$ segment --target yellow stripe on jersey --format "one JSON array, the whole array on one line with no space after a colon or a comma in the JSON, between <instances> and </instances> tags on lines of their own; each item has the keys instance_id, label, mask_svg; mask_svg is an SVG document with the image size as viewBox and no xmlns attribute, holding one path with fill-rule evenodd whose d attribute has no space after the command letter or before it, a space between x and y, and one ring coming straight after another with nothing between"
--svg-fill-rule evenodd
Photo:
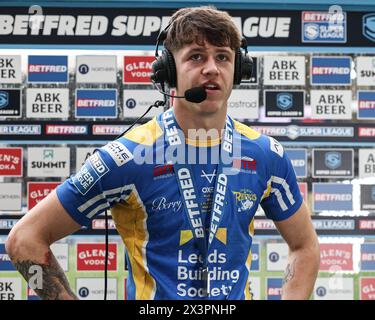
<instances>
[{"instance_id":1,"label":"yellow stripe on jersey","mask_svg":"<svg viewBox=\"0 0 375 320\"><path fill-rule=\"evenodd\" d=\"M110 210L117 229L127 249L132 270L132 274L135 285L136 293L136 300L152 300L154 297L156 286L155 281L149 273L147 262L145 249L148 241L148 234L146 224L147 214L143 205L140 200L136 190L133 190L126 202L120 203L116 205Z\"/></svg>"},{"instance_id":2,"label":"yellow stripe on jersey","mask_svg":"<svg viewBox=\"0 0 375 320\"><path fill-rule=\"evenodd\" d=\"M180 241L179 245L181 246L188 242L193 238L193 234L191 230L181 230L180 233Z\"/></svg>"},{"instance_id":3,"label":"yellow stripe on jersey","mask_svg":"<svg viewBox=\"0 0 375 320\"><path fill-rule=\"evenodd\" d=\"M133 129L124 135L123 137L129 140L139 144L147 145L151 146L163 133L163 132L158 123L155 117L153 119L144 124L137 127Z\"/></svg>"},{"instance_id":4,"label":"yellow stripe on jersey","mask_svg":"<svg viewBox=\"0 0 375 320\"><path fill-rule=\"evenodd\" d=\"M261 134L248 126L239 122L235 120L233 120L235 126L235 130L236 130L241 134L245 136L251 140L254 140L260 137Z\"/></svg>"},{"instance_id":5,"label":"yellow stripe on jersey","mask_svg":"<svg viewBox=\"0 0 375 320\"><path fill-rule=\"evenodd\" d=\"M216 238L224 244L226 245L227 243L227 228L218 228L216 235Z\"/></svg>"}]
</instances>

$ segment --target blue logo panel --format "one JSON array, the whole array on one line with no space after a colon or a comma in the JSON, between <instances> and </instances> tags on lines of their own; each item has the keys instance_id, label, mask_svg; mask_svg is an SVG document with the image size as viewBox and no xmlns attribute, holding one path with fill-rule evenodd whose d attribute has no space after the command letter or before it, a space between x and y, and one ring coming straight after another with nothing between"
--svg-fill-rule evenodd
<instances>
[{"instance_id":1,"label":"blue logo panel","mask_svg":"<svg viewBox=\"0 0 375 320\"><path fill-rule=\"evenodd\" d=\"M375 91L358 91L358 113L357 117L360 119L371 119L375 118Z\"/></svg>"},{"instance_id":2,"label":"blue logo panel","mask_svg":"<svg viewBox=\"0 0 375 320\"><path fill-rule=\"evenodd\" d=\"M352 196L353 186L350 184L328 183L313 183L313 211L322 211L327 210L338 211L342 210L347 211L353 211L353 205Z\"/></svg>"},{"instance_id":3,"label":"blue logo panel","mask_svg":"<svg viewBox=\"0 0 375 320\"><path fill-rule=\"evenodd\" d=\"M316 85L351 85L351 62L352 61L350 57L312 57L311 64L311 84Z\"/></svg>"},{"instance_id":4,"label":"blue logo panel","mask_svg":"<svg viewBox=\"0 0 375 320\"><path fill-rule=\"evenodd\" d=\"M307 163L306 158L307 160L307 153L306 149L287 149L286 152L291 161L297 177L306 177L307 175Z\"/></svg>"},{"instance_id":5,"label":"blue logo panel","mask_svg":"<svg viewBox=\"0 0 375 320\"><path fill-rule=\"evenodd\" d=\"M11 262L11 261L5 249L5 245L4 244L0 244L0 270L3 271L14 271L16 270Z\"/></svg>"},{"instance_id":6,"label":"blue logo panel","mask_svg":"<svg viewBox=\"0 0 375 320\"><path fill-rule=\"evenodd\" d=\"M375 243L371 243L366 244L361 244L361 270L364 271L375 271Z\"/></svg>"},{"instance_id":7,"label":"blue logo panel","mask_svg":"<svg viewBox=\"0 0 375 320\"><path fill-rule=\"evenodd\" d=\"M48 82L52 83L57 82L61 82L65 83L68 82L68 56L29 56L28 61L28 82Z\"/></svg>"},{"instance_id":8,"label":"blue logo panel","mask_svg":"<svg viewBox=\"0 0 375 320\"><path fill-rule=\"evenodd\" d=\"M259 250L260 248L259 243L253 243L251 247L252 256L251 269L249 270L255 271L259 271L260 269L260 254Z\"/></svg>"},{"instance_id":9,"label":"blue logo panel","mask_svg":"<svg viewBox=\"0 0 375 320\"><path fill-rule=\"evenodd\" d=\"M282 282L282 278L268 278L267 281L267 300L281 300L281 294Z\"/></svg>"},{"instance_id":10,"label":"blue logo panel","mask_svg":"<svg viewBox=\"0 0 375 320\"><path fill-rule=\"evenodd\" d=\"M115 89L101 90L88 90L80 89L76 91L76 117L103 118L113 118L117 117L117 92Z\"/></svg>"}]
</instances>

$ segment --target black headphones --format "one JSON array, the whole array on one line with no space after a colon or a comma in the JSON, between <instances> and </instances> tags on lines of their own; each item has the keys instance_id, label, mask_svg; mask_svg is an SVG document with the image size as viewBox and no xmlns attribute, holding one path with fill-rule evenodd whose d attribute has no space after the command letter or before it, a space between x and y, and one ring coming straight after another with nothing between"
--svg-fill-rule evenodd
<instances>
[{"instance_id":1,"label":"black headphones","mask_svg":"<svg viewBox=\"0 0 375 320\"><path fill-rule=\"evenodd\" d=\"M151 79L154 83L158 83L162 84L167 83L171 87L176 87L177 83L177 77L176 66L174 58L172 54L169 50L165 48L162 52L160 57L158 53L158 48L161 42L164 42L167 36L168 30L172 23L170 23L165 29L161 31L157 39L155 54L156 59L152 65ZM242 80L250 79L252 75L253 71L253 62L252 57L248 56L247 45L247 40L243 37L241 41L241 48L236 49L235 58L234 76L233 85L239 85ZM240 51L242 47L244 51Z\"/></svg>"}]
</instances>

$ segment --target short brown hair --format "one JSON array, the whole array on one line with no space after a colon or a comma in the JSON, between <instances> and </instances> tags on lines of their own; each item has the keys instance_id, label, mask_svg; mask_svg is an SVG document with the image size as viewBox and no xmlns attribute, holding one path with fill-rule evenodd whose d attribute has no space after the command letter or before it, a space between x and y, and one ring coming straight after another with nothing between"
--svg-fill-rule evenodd
<instances>
[{"instance_id":1,"label":"short brown hair","mask_svg":"<svg viewBox=\"0 0 375 320\"><path fill-rule=\"evenodd\" d=\"M171 24L168 30L167 36L164 42L165 47L172 52L180 49L184 46L195 42L202 46L205 40L211 44L217 46L228 46L234 50L240 48L241 44L241 37L239 32L231 17L227 12L218 10L212 6L200 6L202 7L184 8L179 10L172 15L170 22Z\"/></svg>"}]
</instances>

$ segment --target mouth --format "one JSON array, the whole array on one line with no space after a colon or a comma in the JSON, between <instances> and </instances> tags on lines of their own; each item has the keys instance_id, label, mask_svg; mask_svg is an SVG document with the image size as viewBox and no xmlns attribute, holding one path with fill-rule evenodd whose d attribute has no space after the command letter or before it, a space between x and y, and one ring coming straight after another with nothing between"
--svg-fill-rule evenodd
<instances>
[{"instance_id":1,"label":"mouth","mask_svg":"<svg viewBox=\"0 0 375 320\"><path fill-rule=\"evenodd\" d=\"M216 91L220 90L220 86L216 83L212 82L206 82L208 83L204 83L203 86L206 90L207 91Z\"/></svg>"}]
</instances>

